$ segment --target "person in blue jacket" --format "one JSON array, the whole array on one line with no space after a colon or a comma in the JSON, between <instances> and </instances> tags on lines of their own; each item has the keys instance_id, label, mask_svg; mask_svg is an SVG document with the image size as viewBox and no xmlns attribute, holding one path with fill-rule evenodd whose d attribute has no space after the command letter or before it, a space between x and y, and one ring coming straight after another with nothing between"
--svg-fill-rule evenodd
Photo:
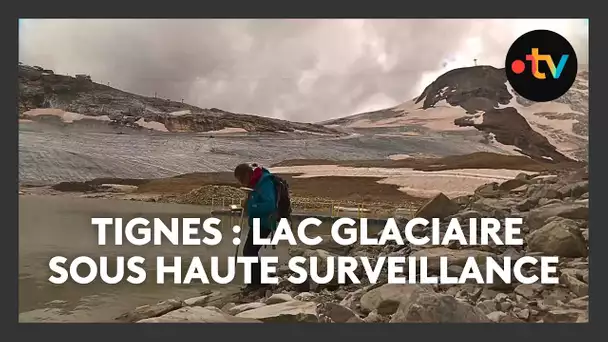
<instances>
[{"instance_id":1,"label":"person in blue jacket","mask_svg":"<svg viewBox=\"0 0 608 342\"><path fill-rule=\"evenodd\" d=\"M248 218L249 232L243 250L243 256L259 257L260 246L253 245L253 218L260 218L260 238L266 238L276 229L277 221L276 217L277 209L277 202L275 186L273 179L273 175L266 169L254 164L240 164L235 168L234 175L241 185L252 189L243 207ZM261 267L259 262L252 264L251 275L251 284L246 286L245 291L249 291L256 290L262 287L261 280Z\"/></svg>"}]
</instances>

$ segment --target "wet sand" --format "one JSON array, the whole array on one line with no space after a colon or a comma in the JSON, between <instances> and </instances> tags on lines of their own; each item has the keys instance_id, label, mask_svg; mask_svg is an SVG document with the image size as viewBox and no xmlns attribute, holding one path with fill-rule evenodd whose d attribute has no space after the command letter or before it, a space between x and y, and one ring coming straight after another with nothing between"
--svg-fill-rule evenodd
<instances>
[{"instance_id":1,"label":"wet sand","mask_svg":"<svg viewBox=\"0 0 608 342\"><path fill-rule=\"evenodd\" d=\"M209 273L209 257L218 256L222 261L234 255L235 247L231 241L234 236L231 227L239 223L239 217L221 217L223 226L220 228L224 237L218 246L174 246L167 243L160 246L134 246L130 245L116 246L97 246L97 229L90 224L91 217L122 217L125 221L132 217L160 218L169 223L171 217L196 217L205 218L209 216L209 209L200 206L101 199L87 199L59 196L41 196L29 195L19 197L19 321L24 322L99 322L110 321L117 316L138 306L177 297L184 299L197 296L204 290L234 291L243 284L237 268L237 279L230 285L204 284L187 285L155 284L154 260L159 254L166 257L181 256L184 275L192 257L200 257ZM59 255L64 256L70 261L79 256L97 257L102 256L117 257L142 256L146 258L147 281L140 285L133 285L125 281L113 286L98 282L87 285L80 285L69 281L62 285L53 285L47 280L52 274L47 263L51 258ZM281 263L288 258L288 244L283 244L274 249L262 249L262 255L277 255ZM329 233L329 224L318 228L320 233ZM111 276L116 273L114 267L109 267ZM242 234L243 240L248 232L246 228ZM173 280L169 275L165 281Z\"/></svg>"}]
</instances>

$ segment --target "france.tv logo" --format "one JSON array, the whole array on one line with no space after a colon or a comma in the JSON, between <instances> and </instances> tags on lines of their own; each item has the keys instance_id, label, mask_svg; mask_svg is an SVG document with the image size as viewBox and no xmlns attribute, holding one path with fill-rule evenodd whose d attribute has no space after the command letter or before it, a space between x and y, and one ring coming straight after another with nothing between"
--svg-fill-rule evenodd
<instances>
[{"instance_id":1,"label":"france.tv logo","mask_svg":"<svg viewBox=\"0 0 608 342\"><path fill-rule=\"evenodd\" d=\"M575 81L578 65L576 55L570 43L562 36L554 32L546 30L536 30L524 34L515 41L510 48L505 61L507 79L515 91L521 96L531 101L540 102L552 101L560 97L568 91Z\"/></svg>"}]
</instances>

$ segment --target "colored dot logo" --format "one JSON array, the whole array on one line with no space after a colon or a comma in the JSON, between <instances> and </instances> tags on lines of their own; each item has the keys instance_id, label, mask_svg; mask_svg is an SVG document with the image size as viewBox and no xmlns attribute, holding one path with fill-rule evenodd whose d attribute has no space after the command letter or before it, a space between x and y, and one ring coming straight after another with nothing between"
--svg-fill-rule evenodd
<instances>
[{"instance_id":1,"label":"colored dot logo","mask_svg":"<svg viewBox=\"0 0 608 342\"><path fill-rule=\"evenodd\" d=\"M507 79L514 90L521 96L531 101L538 102L553 101L565 94L571 87L575 81L578 69L577 57L571 44L563 37L557 33L547 30L535 30L520 36L511 46L507 54L505 63Z\"/></svg>"},{"instance_id":2,"label":"colored dot logo","mask_svg":"<svg viewBox=\"0 0 608 342\"><path fill-rule=\"evenodd\" d=\"M520 74L524 72L525 70L525 63L521 60L515 60L511 65L511 70L516 74Z\"/></svg>"}]
</instances>

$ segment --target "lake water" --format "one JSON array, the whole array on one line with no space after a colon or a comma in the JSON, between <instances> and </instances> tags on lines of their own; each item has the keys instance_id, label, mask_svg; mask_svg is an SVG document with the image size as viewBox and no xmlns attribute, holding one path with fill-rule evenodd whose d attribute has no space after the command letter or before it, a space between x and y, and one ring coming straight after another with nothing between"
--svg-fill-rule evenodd
<instances>
[{"instance_id":1,"label":"lake water","mask_svg":"<svg viewBox=\"0 0 608 342\"><path fill-rule=\"evenodd\" d=\"M222 261L235 254L235 247L231 240L235 235L231 228L239 222L239 217L223 217L221 229L224 238L218 246L176 246L166 243L160 246L107 245L102 247L97 244L98 231L91 223L91 217L121 217L126 221L132 217L161 218L168 225L171 217L199 217L203 219L209 216L209 209L199 206L100 199L86 199L57 196L19 196L19 318L21 322L97 322L110 321L117 316L138 306L176 297L183 299L197 296L204 290L233 291L243 285L238 266L235 282L229 285L205 284L196 281L192 285L155 284L155 257L161 255L172 260L172 256L181 256L184 275L192 257L200 257L208 274L210 256L218 256ZM58 255L66 257L70 261L79 256L87 256L99 260L100 255L110 257L109 275L114 275L116 270L113 265L116 256L123 256L127 259L133 256L143 256L146 260L147 281L140 285L132 285L125 281L115 285L109 285L98 281L85 285L76 284L70 280L62 285L54 285L47 280L54 274L49 268L49 260ZM288 243L282 243L275 249L262 249L262 255L278 256L281 263L288 258ZM319 233L329 234L330 222L318 228ZM246 228L242 233L243 241L247 233ZM125 268L125 277L131 273ZM370 230L376 230L380 228L370 226ZM80 275L86 274L86 266ZM168 275L166 283L173 279ZM108 241L112 242L112 237L108 236Z\"/></svg>"}]
</instances>

